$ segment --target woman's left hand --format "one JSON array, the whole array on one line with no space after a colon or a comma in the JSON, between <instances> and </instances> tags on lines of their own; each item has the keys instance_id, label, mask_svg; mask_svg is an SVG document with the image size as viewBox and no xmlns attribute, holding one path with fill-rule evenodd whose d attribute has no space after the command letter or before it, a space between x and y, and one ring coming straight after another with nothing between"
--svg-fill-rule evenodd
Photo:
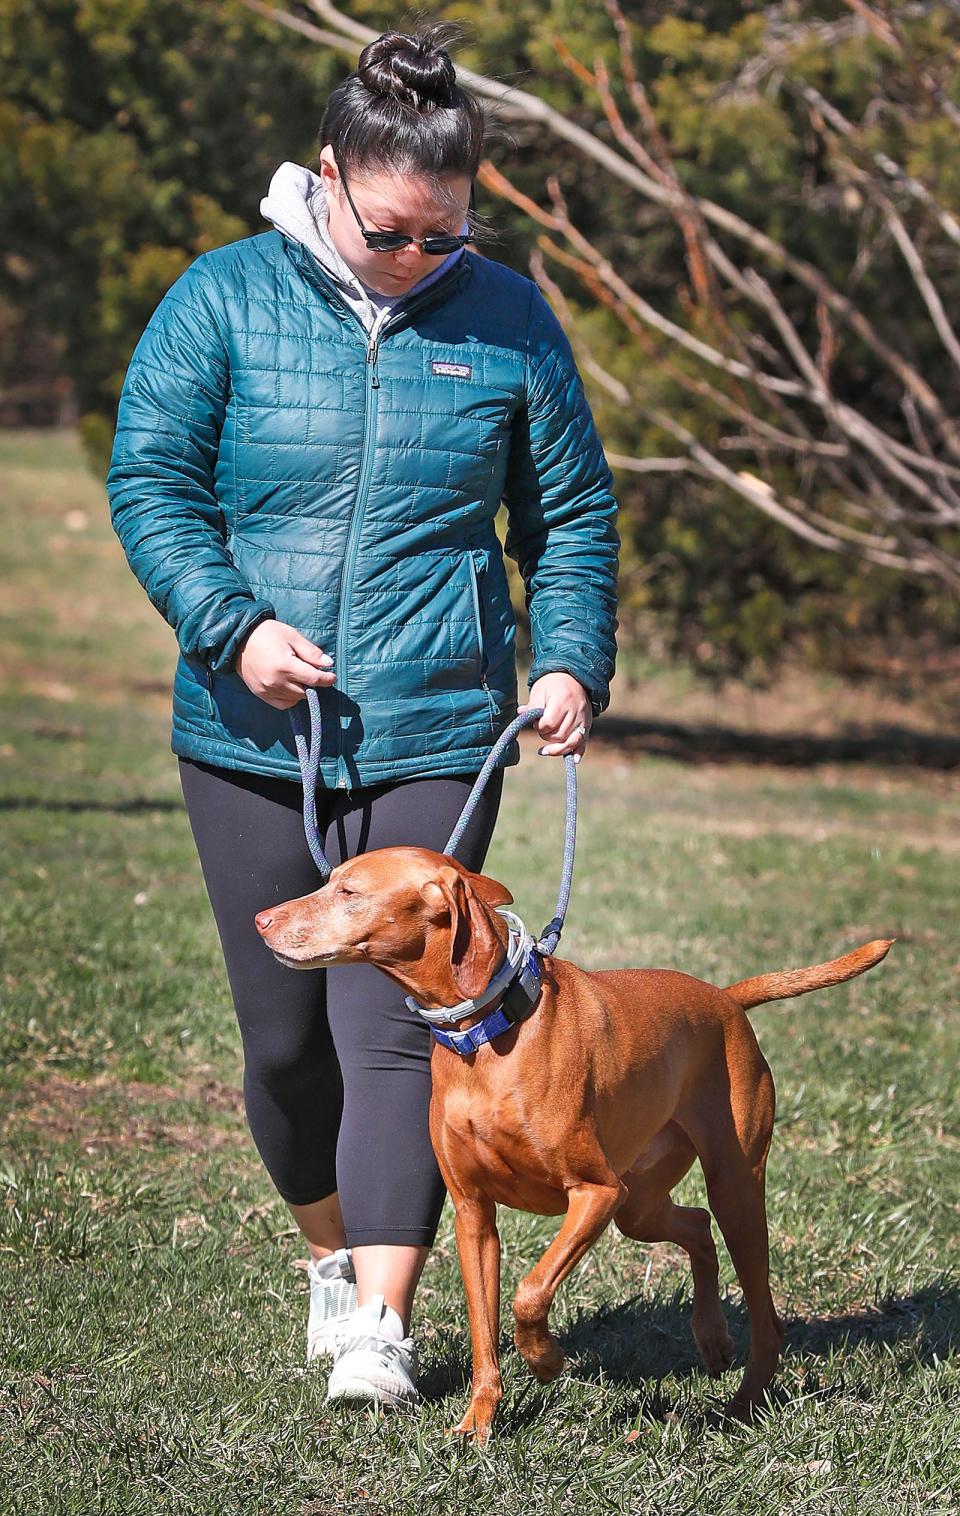
<instances>
[{"instance_id":1,"label":"woman's left hand","mask_svg":"<svg viewBox=\"0 0 960 1516\"><path fill-rule=\"evenodd\" d=\"M530 688L527 702L518 707L518 714L534 707L543 707L543 713L537 724L538 735L546 740L539 750L541 756L560 756L572 752L576 762L580 761L586 746L586 739L592 724L592 709L590 696L583 686L572 676L563 672L550 672L537 679Z\"/></svg>"}]
</instances>

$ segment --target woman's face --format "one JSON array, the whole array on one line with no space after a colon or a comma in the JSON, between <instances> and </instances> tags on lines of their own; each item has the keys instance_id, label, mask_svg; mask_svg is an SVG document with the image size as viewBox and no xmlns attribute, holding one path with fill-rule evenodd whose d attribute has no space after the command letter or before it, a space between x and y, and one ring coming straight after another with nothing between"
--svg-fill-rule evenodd
<instances>
[{"instance_id":1,"label":"woman's face","mask_svg":"<svg viewBox=\"0 0 960 1516\"><path fill-rule=\"evenodd\" d=\"M349 189L364 228L370 231L401 231L420 238L432 234L464 232L471 182L469 175L446 175L444 181L449 199L439 197L428 180L422 178L383 173L367 173L361 176L348 173ZM343 188L332 147L328 143L320 153L320 167L328 212L330 237L343 259L365 284L379 293L397 295L405 292L443 262L444 255L427 256L415 242L393 253L371 251L367 246Z\"/></svg>"}]
</instances>

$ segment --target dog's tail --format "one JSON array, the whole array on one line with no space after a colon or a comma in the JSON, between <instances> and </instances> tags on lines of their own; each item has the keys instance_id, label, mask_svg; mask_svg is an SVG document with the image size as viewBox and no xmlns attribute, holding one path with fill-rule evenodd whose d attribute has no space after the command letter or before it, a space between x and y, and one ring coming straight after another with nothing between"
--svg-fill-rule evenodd
<instances>
[{"instance_id":1,"label":"dog's tail","mask_svg":"<svg viewBox=\"0 0 960 1516\"><path fill-rule=\"evenodd\" d=\"M778 971L746 979L725 988L726 992L745 1009L776 1000L788 998L833 985L856 977L874 966L884 958L895 940L878 939L870 942L838 958L819 965L793 970Z\"/></svg>"}]
</instances>

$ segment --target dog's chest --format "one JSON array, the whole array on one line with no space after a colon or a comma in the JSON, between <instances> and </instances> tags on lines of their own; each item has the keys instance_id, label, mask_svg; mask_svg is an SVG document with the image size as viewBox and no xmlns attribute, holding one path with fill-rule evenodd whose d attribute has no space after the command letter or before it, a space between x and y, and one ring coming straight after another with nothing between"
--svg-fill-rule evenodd
<instances>
[{"instance_id":1,"label":"dog's chest","mask_svg":"<svg viewBox=\"0 0 960 1516\"><path fill-rule=\"evenodd\" d=\"M432 1133L440 1161L447 1168L458 1186L484 1193L498 1203L518 1209L549 1215L561 1214L568 1206L565 1187L566 1167L562 1154L554 1152L539 1121L522 1095L514 1092L501 1093L494 1101L462 1087L439 1095L435 1088Z\"/></svg>"}]
</instances>

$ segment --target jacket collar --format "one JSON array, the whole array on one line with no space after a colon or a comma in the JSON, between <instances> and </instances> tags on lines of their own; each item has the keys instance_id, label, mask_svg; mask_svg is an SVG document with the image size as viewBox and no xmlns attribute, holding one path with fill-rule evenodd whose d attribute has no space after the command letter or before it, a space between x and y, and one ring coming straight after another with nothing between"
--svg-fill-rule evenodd
<instances>
[{"instance_id":1,"label":"jacket collar","mask_svg":"<svg viewBox=\"0 0 960 1516\"><path fill-rule=\"evenodd\" d=\"M472 255L464 252L450 269L421 293L415 289L393 307L383 325L392 328L402 326L412 314L460 290L473 275ZM346 300L326 268L314 254L302 244L281 231L280 235L286 253L301 274L322 293L341 318L360 322L361 318Z\"/></svg>"}]
</instances>

